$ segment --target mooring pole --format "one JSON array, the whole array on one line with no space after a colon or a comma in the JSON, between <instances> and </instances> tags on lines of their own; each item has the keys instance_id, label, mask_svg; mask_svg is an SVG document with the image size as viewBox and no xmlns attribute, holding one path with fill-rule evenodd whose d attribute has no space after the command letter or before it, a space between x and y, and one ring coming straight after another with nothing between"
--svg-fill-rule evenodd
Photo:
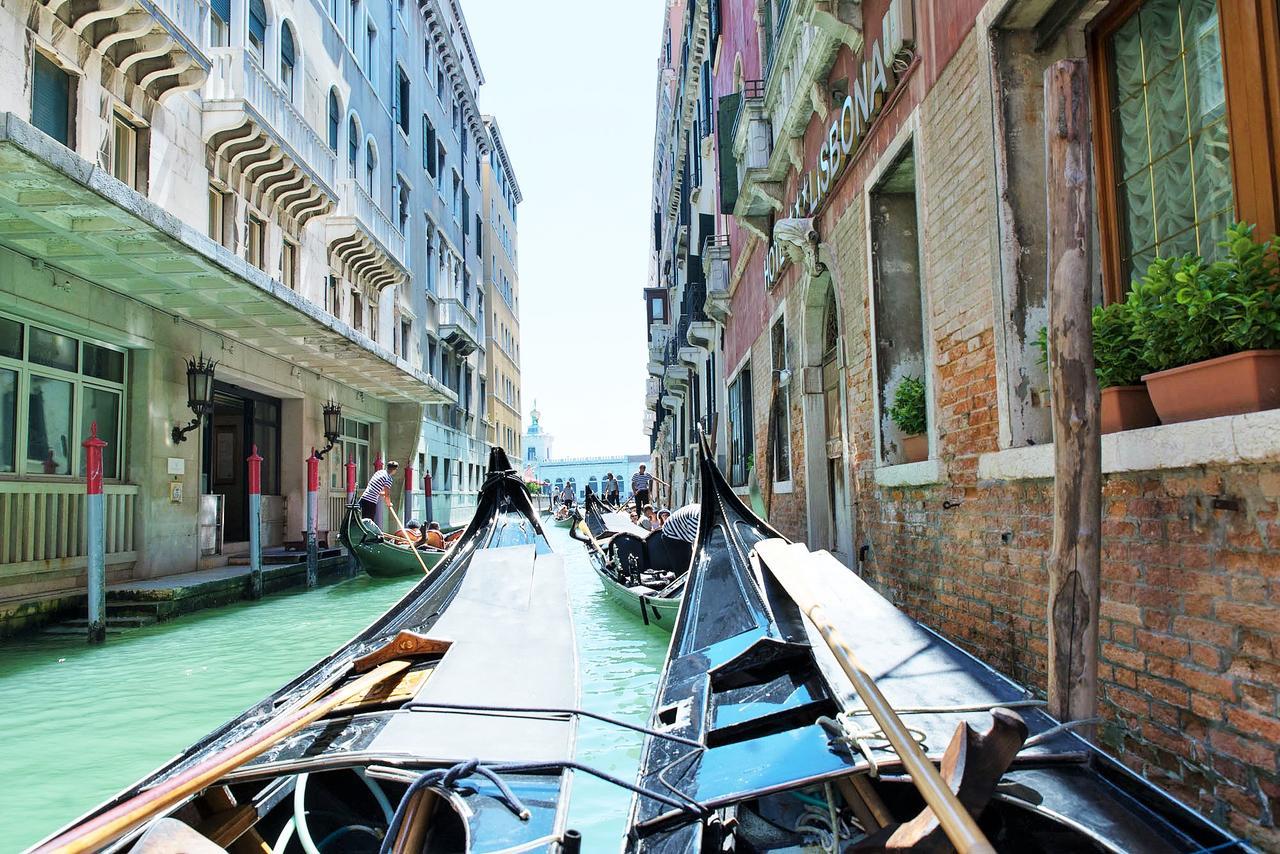
<instances>
[{"instance_id":1,"label":"mooring pole","mask_svg":"<svg viewBox=\"0 0 1280 854\"><path fill-rule=\"evenodd\" d=\"M255 444L252 448L252 454L247 458L248 468L249 509L250 565L250 597L255 600L260 599L263 593L261 529L261 465L263 461Z\"/></svg>"},{"instance_id":2,"label":"mooring pole","mask_svg":"<svg viewBox=\"0 0 1280 854\"><path fill-rule=\"evenodd\" d=\"M411 463L406 462L404 477L404 506L402 518L406 523L415 518L413 504L414 470Z\"/></svg>"},{"instance_id":3,"label":"mooring pole","mask_svg":"<svg viewBox=\"0 0 1280 854\"><path fill-rule=\"evenodd\" d=\"M346 504L348 508L355 504L356 500L356 480L357 466L353 455L350 455L348 462L344 465L346 476ZM348 571L354 575L357 569L354 555L348 552Z\"/></svg>"},{"instance_id":4,"label":"mooring pole","mask_svg":"<svg viewBox=\"0 0 1280 854\"><path fill-rule=\"evenodd\" d=\"M374 520L379 529L385 530L384 525L384 506L385 502L382 496L377 496L375 499L375 513ZM375 459L373 466L375 472L383 469L383 462L380 451ZM389 500L390 496L385 497Z\"/></svg>"},{"instance_id":5,"label":"mooring pole","mask_svg":"<svg viewBox=\"0 0 1280 854\"><path fill-rule=\"evenodd\" d=\"M1053 539L1049 563L1048 699L1050 713L1064 722L1096 716L1100 594L1101 460L1100 405L1092 342L1091 166L1087 68L1082 60L1062 60L1047 68L1044 77L1046 147L1049 308L1049 363L1055 466Z\"/></svg>"},{"instance_id":6,"label":"mooring pole","mask_svg":"<svg viewBox=\"0 0 1280 854\"><path fill-rule=\"evenodd\" d=\"M319 474L320 459L313 448L306 462L307 487L305 544L306 552L306 586L311 589L318 585L318 562L317 529Z\"/></svg>"},{"instance_id":7,"label":"mooring pole","mask_svg":"<svg viewBox=\"0 0 1280 854\"><path fill-rule=\"evenodd\" d=\"M423 483L424 505L424 516L423 523L425 528L426 524L433 521L432 500L432 475L428 472L424 472L422 478Z\"/></svg>"},{"instance_id":8,"label":"mooring pole","mask_svg":"<svg viewBox=\"0 0 1280 854\"><path fill-rule=\"evenodd\" d=\"M105 558L105 526L103 483L103 451L107 443L98 437L96 421L91 424L91 434L82 444L86 451L86 518L88 547L87 566L88 620L88 643L94 645L104 643L106 631Z\"/></svg>"}]
</instances>

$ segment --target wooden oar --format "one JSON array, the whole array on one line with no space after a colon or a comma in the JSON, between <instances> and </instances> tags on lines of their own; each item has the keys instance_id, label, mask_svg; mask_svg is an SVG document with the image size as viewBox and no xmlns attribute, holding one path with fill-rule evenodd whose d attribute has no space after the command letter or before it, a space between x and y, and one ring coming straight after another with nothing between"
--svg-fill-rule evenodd
<instances>
[{"instance_id":1,"label":"wooden oar","mask_svg":"<svg viewBox=\"0 0 1280 854\"><path fill-rule=\"evenodd\" d=\"M412 656L441 650L440 642L407 632L402 632L386 646L354 663L351 670L361 672L373 668L349 684L329 693L335 683L352 671L339 672L299 701L292 710L276 718L245 739L228 746L179 774L139 794L42 845L35 853L57 852L75 854L99 849L135 829L150 819L204 789L331 711L408 668Z\"/></svg>"},{"instance_id":2,"label":"wooden oar","mask_svg":"<svg viewBox=\"0 0 1280 854\"><path fill-rule=\"evenodd\" d=\"M870 676L862 666L852 648L826 616L818 599L811 591L804 577L805 569L792 556L792 549L805 550L805 557L811 557L804 545L793 546L780 539L770 539L756 544L755 558L765 565L785 590L816 627L899 757L925 802L937 818L947 837L960 854L993 854L994 850L970 813L964 807Z\"/></svg>"},{"instance_id":3,"label":"wooden oar","mask_svg":"<svg viewBox=\"0 0 1280 854\"><path fill-rule=\"evenodd\" d=\"M398 530L404 530L404 526L394 508L389 496L384 492L383 496L389 511L390 511L396 523ZM416 547L411 546L410 548L425 575L430 573L424 562Z\"/></svg>"}]
</instances>

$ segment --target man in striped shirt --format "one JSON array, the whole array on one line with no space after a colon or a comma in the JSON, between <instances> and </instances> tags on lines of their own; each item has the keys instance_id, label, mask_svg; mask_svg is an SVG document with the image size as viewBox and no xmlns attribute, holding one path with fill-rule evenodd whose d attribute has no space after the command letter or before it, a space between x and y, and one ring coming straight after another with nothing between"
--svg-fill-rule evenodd
<instances>
[{"instance_id":1,"label":"man in striped shirt","mask_svg":"<svg viewBox=\"0 0 1280 854\"><path fill-rule=\"evenodd\" d=\"M398 468L398 463L394 461L388 461L383 468L374 473L370 479L366 488L360 499L361 514L364 519L374 519L378 503L384 496L389 499L393 482L393 476Z\"/></svg>"},{"instance_id":2,"label":"man in striped shirt","mask_svg":"<svg viewBox=\"0 0 1280 854\"><path fill-rule=\"evenodd\" d=\"M692 503L680 508L670 515L661 528L661 535L667 553L670 557L672 567L678 574L687 571L691 562L693 545L697 538L700 521L700 504Z\"/></svg>"},{"instance_id":3,"label":"man in striped shirt","mask_svg":"<svg viewBox=\"0 0 1280 854\"><path fill-rule=\"evenodd\" d=\"M638 472L632 477L631 484L632 492L638 507L651 503L650 489L653 481L666 486L664 481L647 472L645 464L640 464Z\"/></svg>"}]
</instances>

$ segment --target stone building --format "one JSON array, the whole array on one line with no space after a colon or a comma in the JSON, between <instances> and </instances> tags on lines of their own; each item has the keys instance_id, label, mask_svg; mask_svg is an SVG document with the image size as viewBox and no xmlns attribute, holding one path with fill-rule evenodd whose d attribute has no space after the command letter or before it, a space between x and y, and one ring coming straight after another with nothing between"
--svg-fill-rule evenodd
<instances>
[{"instance_id":1,"label":"stone building","mask_svg":"<svg viewBox=\"0 0 1280 854\"><path fill-rule=\"evenodd\" d=\"M670 2L662 36L654 188L654 250L646 308L651 338L648 424L662 468L683 477L695 424L688 391L713 387L726 393L710 432L735 486L757 478L772 522L789 536L829 550L903 608L1020 681L1045 689L1047 554L1052 535L1053 439L1036 337L1047 318L1043 71L1061 57L1084 60L1091 80L1097 241L1092 271L1097 301L1116 302L1152 259L1193 251L1213 258L1227 223L1245 219L1268 237L1279 223L1280 33L1275 5L1232 0L864 2ZM1275 568L1280 554L1280 410L1116 432L1103 437L1104 506L1100 678L1101 740L1131 768L1265 848L1280 846L1273 819L1278 796L1280 615ZM721 349L714 362L682 356L700 343L698 306L684 298L693 254L710 240L705 314L723 313ZM918 458L888 411L908 379L924 387L924 453ZM708 96L716 106L710 127L687 120ZM715 152L715 175L689 181L689 169ZM710 239L695 215L717 198Z\"/></svg>"},{"instance_id":2,"label":"stone building","mask_svg":"<svg viewBox=\"0 0 1280 854\"><path fill-rule=\"evenodd\" d=\"M0 487L0 632L84 603L82 443L93 422L107 443L108 578L147 578L219 564L247 540L246 458L255 446L263 458L264 543L299 541L304 524L304 461L313 448L325 449L319 526L323 534L336 525L344 500L343 462L354 458L362 481L379 456L435 473L437 518L469 512L485 456L481 411L485 344L481 173L491 143L474 98L483 79L457 0L429 0L420 4L223 0L66 4L21 0L0 10L0 68L8 84L0 95ZM216 361L209 412L189 431L187 359ZM333 436L325 436L324 406L341 406Z\"/></svg>"},{"instance_id":3,"label":"stone building","mask_svg":"<svg viewBox=\"0 0 1280 854\"><path fill-rule=\"evenodd\" d=\"M495 118L486 115L485 122L491 141L489 156L483 168L483 202L486 212L484 238L482 252L490 313L488 335L488 394L486 407L488 422L488 443L504 447L512 459L520 458L522 427L521 392L517 212L522 196L509 155Z\"/></svg>"}]
</instances>

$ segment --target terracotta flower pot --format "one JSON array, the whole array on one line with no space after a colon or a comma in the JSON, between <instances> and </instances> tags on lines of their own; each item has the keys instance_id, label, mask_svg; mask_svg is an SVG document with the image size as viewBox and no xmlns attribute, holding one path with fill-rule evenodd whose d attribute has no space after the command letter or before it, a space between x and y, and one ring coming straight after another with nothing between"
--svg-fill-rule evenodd
<instances>
[{"instance_id":1,"label":"terracotta flower pot","mask_svg":"<svg viewBox=\"0 0 1280 854\"><path fill-rule=\"evenodd\" d=\"M1163 423L1175 423L1212 417L1260 411L1280 407L1280 350L1251 350L1154 373L1143 376L1156 412Z\"/></svg>"},{"instance_id":2,"label":"terracotta flower pot","mask_svg":"<svg viewBox=\"0 0 1280 854\"><path fill-rule=\"evenodd\" d=\"M928 459L928 434L916 434L902 437L903 451L906 463L919 462Z\"/></svg>"},{"instance_id":3,"label":"terracotta flower pot","mask_svg":"<svg viewBox=\"0 0 1280 854\"><path fill-rule=\"evenodd\" d=\"M1105 434L1154 426L1160 423L1145 384L1129 386L1117 386L1101 389L1101 432Z\"/></svg>"}]
</instances>

